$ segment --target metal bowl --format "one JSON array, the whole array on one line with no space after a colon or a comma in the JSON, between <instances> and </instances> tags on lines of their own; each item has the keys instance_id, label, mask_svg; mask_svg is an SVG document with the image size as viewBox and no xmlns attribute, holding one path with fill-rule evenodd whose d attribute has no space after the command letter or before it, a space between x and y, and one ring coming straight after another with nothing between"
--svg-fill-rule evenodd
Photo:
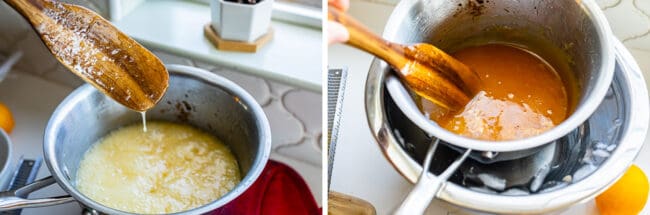
<instances>
[{"instance_id":1,"label":"metal bowl","mask_svg":"<svg viewBox=\"0 0 650 215\"><path fill-rule=\"evenodd\" d=\"M604 98L613 76L615 59L611 33L608 23L596 3L592 0L574 1L559 0L539 1L532 0L518 1L491 1L459 0L442 1L432 0L406 0L399 3L388 20L383 36L387 40L405 44L424 42L432 44L448 52L469 46L488 43L506 43L526 48L543 58L557 70L565 84L571 101L578 101L569 105L573 111L565 121L550 130L536 136L517 140L499 141L486 141L464 137L445 130L427 118L419 111L409 93L394 75L387 78L388 91L398 105L410 120L431 135L456 146L480 151L503 152L519 151L538 148L568 134L584 122L595 110ZM390 69L386 64L380 64L371 69L370 73L386 74Z\"/></svg>"},{"instance_id":2,"label":"metal bowl","mask_svg":"<svg viewBox=\"0 0 650 215\"><path fill-rule=\"evenodd\" d=\"M12 163L13 159L12 154L11 140L7 134L3 129L0 129L0 191L3 191L7 189L11 179L13 175Z\"/></svg>"},{"instance_id":3,"label":"metal bowl","mask_svg":"<svg viewBox=\"0 0 650 215\"><path fill-rule=\"evenodd\" d=\"M616 64L614 81L608 89L605 98L590 118L567 135L541 148L539 152L523 158L487 164L472 160L465 161L435 196L440 199L457 206L475 210L501 214L513 214L546 213L588 200L612 185L624 172L640 151L648 129L649 109L648 94L642 73L631 55L620 42L614 41L616 49ZM384 73L370 73L366 85L366 103L369 125L375 138L383 153L396 170L412 183L416 182L422 170L422 162L431 137L408 118L387 93ZM437 177L460 153L450 147L441 147L436 151L429 173L429 177ZM523 186L528 187L539 186L525 192L509 193L493 189L472 177L484 173L507 180L504 190ZM382 68L382 62L375 60L370 69Z\"/></svg>"},{"instance_id":4,"label":"metal bowl","mask_svg":"<svg viewBox=\"0 0 650 215\"><path fill-rule=\"evenodd\" d=\"M223 206L244 192L260 175L269 157L271 144L271 136L269 124L261 108L249 94L232 82L210 72L192 67L172 65L167 67L170 73L169 88L160 102L146 114L148 120L162 120L189 124L213 134L230 147L238 161L243 179L235 188L220 198L200 207L177 213L181 214L202 214ZM88 149L101 138L110 132L122 126L140 122L141 115L117 103L88 84L80 87L70 94L57 108L50 119L45 131L44 144L45 159L50 171L60 186L76 200L85 206L106 214L131 214L126 212L107 207L87 197L77 190L75 182L80 161Z\"/></svg>"}]
</instances>

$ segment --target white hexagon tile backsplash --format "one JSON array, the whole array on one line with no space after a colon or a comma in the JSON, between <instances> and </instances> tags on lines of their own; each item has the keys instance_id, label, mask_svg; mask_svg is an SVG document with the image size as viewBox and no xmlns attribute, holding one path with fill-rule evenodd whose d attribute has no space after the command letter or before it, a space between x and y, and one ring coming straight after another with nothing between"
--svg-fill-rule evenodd
<instances>
[{"instance_id":1,"label":"white hexagon tile backsplash","mask_svg":"<svg viewBox=\"0 0 650 215\"><path fill-rule=\"evenodd\" d=\"M650 33L650 1L644 0L599 0L598 3L603 10L610 24L611 28L615 35L629 47L633 45L632 47L642 46L648 50L650 50L650 43L648 43L648 37Z\"/></svg>"},{"instance_id":2,"label":"white hexagon tile backsplash","mask_svg":"<svg viewBox=\"0 0 650 215\"><path fill-rule=\"evenodd\" d=\"M634 57L639 65L646 79L646 84L650 87L650 1L646 0L597 0L599 6L603 9L604 13L608 20L614 34L628 49ZM646 139L646 143L650 142Z\"/></svg>"}]
</instances>

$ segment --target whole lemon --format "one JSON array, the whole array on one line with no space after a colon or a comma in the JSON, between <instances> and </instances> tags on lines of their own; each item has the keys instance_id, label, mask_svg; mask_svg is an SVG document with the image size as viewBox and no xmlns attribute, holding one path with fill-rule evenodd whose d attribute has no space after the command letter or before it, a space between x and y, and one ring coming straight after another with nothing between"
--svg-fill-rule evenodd
<instances>
[{"instance_id":1,"label":"whole lemon","mask_svg":"<svg viewBox=\"0 0 650 215\"><path fill-rule=\"evenodd\" d=\"M8 107L1 103L0 104L0 128L4 129L7 133L11 133L14 127L14 120L12 115Z\"/></svg>"},{"instance_id":2,"label":"whole lemon","mask_svg":"<svg viewBox=\"0 0 650 215\"><path fill-rule=\"evenodd\" d=\"M638 215L643 209L648 198L649 183L647 177L639 167L632 165L627 171L616 183L603 193L596 197L596 204L601 214L602 215Z\"/></svg>"}]
</instances>

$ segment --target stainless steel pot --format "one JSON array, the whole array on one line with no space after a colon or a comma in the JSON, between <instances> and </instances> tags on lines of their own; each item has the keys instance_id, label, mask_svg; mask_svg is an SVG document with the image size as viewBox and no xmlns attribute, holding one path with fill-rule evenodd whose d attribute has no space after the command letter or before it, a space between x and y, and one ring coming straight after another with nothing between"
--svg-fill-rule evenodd
<instances>
[{"instance_id":1,"label":"stainless steel pot","mask_svg":"<svg viewBox=\"0 0 650 215\"><path fill-rule=\"evenodd\" d=\"M383 37L388 40L406 44L421 42L428 42L446 50L453 50L466 46L484 43L506 43L524 47L538 54L556 68L565 82L576 81L578 89L567 87L570 96L577 97L577 103L572 105L574 110L566 120L552 129L539 135L523 139L504 141L486 141L463 137L448 131L428 119L418 110L406 88L393 76L388 76L386 85L391 96L409 119L431 135L456 146L480 151L507 152L529 150L546 144L566 135L585 121L595 110L603 99L613 77L615 57L610 27L598 6L593 0L575 1L555 0L537 1L533 0L517 1L486 1L464 0L439 1L433 0L406 0L399 3L394 10L386 25ZM378 68L372 69L370 73L386 72L389 68L383 64Z\"/></svg>"},{"instance_id":2,"label":"stainless steel pot","mask_svg":"<svg viewBox=\"0 0 650 215\"><path fill-rule=\"evenodd\" d=\"M586 201L602 192L619 178L633 161L642 148L648 127L649 111L648 93L641 70L631 55L620 42L614 40L616 56L615 78L606 97L591 118L569 134L546 146L534 156L530 156L508 162L486 164L472 160L465 161L447 182L440 179L440 174L460 154L449 147L439 146L426 177L442 181L440 189L423 195L431 195L454 205L473 210L502 214L539 214L553 211ZM424 157L432 137L407 117L387 93L386 80L390 73L386 65L379 60L373 60L366 84L366 108L369 126L377 142L385 156L395 169L409 181L415 184L423 169ZM541 178L543 183L551 185L556 182L555 186L542 186L538 192L526 194L508 194L485 190L478 190L463 183L465 175L478 169L514 178L524 175L537 175L536 169L530 166L542 166L548 164L555 169ZM607 157L596 157L590 152L604 145L612 151L607 151ZM589 165L585 160L598 160ZM562 181L568 176L572 180L568 182Z\"/></svg>"},{"instance_id":3,"label":"stainless steel pot","mask_svg":"<svg viewBox=\"0 0 650 215\"><path fill-rule=\"evenodd\" d=\"M243 179L234 189L219 199L197 208L177 213L178 214L202 214L223 206L241 194L254 183L265 166L270 154L271 136L269 124L264 113L252 96L232 82L217 75L201 69L177 65L169 65L170 79L169 88L159 104L147 112L147 120L162 120L189 124L213 134L229 146L237 159ZM131 214L126 212L107 207L85 196L76 189L75 184L79 163L86 152L97 140L119 127L141 121L141 115L120 105L91 86L86 84L75 90L61 103L53 114L45 130L44 145L45 160L54 179L73 198L63 197L41 200L22 200L11 204L11 208L45 206L75 200L94 211L107 214ZM0 209L9 209L0 198ZM47 179L40 184L53 183L53 179Z\"/></svg>"}]
</instances>

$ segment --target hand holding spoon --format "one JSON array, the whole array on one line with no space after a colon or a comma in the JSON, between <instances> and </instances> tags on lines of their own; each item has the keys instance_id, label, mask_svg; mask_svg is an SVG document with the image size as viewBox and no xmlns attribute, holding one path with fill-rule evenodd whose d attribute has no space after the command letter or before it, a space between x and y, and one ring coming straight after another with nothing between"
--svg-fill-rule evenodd
<instances>
[{"instance_id":1,"label":"hand holding spoon","mask_svg":"<svg viewBox=\"0 0 650 215\"><path fill-rule=\"evenodd\" d=\"M328 19L342 24L349 31L349 38L347 44L363 50L380 58L393 67L404 83L420 96L435 103L444 108L454 111L463 108L475 94L479 92L481 81L477 74L468 67L439 49L429 44L402 45L387 41L374 34L356 20L335 8L329 6Z\"/></svg>"},{"instance_id":2,"label":"hand holding spoon","mask_svg":"<svg viewBox=\"0 0 650 215\"><path fill-rule=\"evenodd\" d=\"M168 72L159 59L138 43L117 29L109 22L90 10L78 6L47 0L3 0L21 14L30 23L41 39L58 61L78 76L118 102L131 109L138 111L144 111L154 106L164 94L168 86Z\"/></svg>"}]
</instances>

